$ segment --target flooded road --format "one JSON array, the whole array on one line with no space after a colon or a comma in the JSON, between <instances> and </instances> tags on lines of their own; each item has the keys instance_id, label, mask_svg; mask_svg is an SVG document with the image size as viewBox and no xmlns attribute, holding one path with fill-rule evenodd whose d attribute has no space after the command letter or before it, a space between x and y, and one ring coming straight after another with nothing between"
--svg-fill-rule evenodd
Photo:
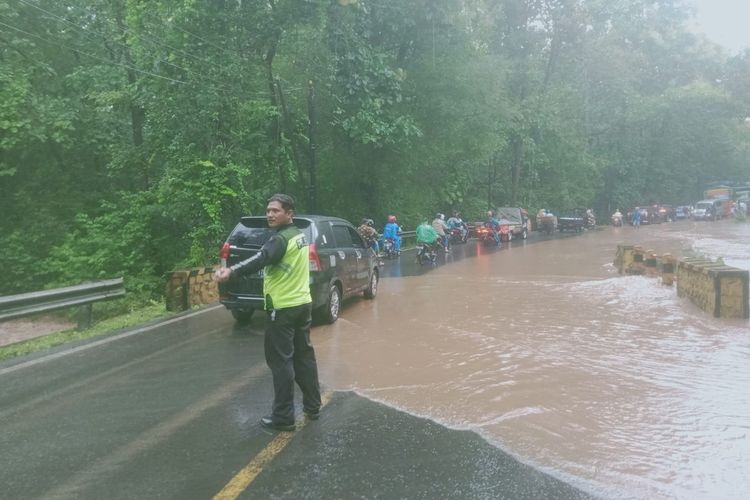
<instances>
[{"instance_id":1,"label":"flooded road","mask_svg":"<svg viewBox=\"0 0 750 500\"><path fill-rule=\"evenodd\" d=\"M331 390L354 390L365 396L454 428L472 429L512 454L588 491L609 498L745 498L750 487L750 330L746 321L715 320L651 278L618 276L612 264L618 244L639 244L663 254L724 256L726 263L750 270L750 225L728 221L709 223L682 222L635 228L607 228L568 238L531 242L448 262L420 275L390 271L401 278L382 280L378 300L351 303L337 324L313 330L322 381Z\"/></svg>"}]
</instances>

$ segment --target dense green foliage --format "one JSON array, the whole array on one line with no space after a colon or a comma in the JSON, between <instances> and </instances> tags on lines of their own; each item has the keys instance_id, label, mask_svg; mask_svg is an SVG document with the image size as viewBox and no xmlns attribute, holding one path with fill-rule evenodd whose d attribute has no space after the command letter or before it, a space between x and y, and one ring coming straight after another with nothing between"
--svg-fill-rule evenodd
<instances>
[{"instance_id":1,"label":"dense green foliage","mask_svg":"<svg viewBox=\"0 0 750 500\"><path fill-rule=\"evenodd\" d=\"M732 57L686 28L686 3L679 0L33 0L0 0L0 264L5 271L0 293L11 293L123 274L141 297L160 294L164 275L174 268L215 262L222 239L241 214L262 212L267 196L280 190L295 195L302 211L334 214L355 220L368 215L379 223L392 212L409 228L430 213L460 209L468 219L476 219L489 204L562 209L591 205L602 212L655 201L682 203L695 200L708 179L747 180L750 145L750 52Z\"/></svg>"}]
</instances>

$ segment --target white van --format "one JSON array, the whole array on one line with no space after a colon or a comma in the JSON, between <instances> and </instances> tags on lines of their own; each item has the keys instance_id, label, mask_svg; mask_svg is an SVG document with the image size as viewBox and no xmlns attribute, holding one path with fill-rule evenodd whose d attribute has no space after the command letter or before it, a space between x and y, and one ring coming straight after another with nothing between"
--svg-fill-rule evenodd
<instances>
[{"instance_id":1,"label":"white van","mask_svg":"<svg viewBox=\"0 0 750 500\"><path fill-rule=\"evenodd\" d=\"M700 201L696 204L692 214L694 220L717 220L721 218L722 200L718 199L709 199Z\"/></svg>"}]
</instances>

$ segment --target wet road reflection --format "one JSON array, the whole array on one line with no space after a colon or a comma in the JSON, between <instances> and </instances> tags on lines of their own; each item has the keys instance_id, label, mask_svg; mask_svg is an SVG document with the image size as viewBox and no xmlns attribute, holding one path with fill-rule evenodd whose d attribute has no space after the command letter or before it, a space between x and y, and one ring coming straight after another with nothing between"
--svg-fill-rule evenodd
<instances>
[{"instance_id":1,"label":"wet road reflection","mask_svg":"<svg viewBox=\"0 0 750 500\"><path fill-rule=\"evenodd\" d=\"M517 239L507 242L503 242L501 246L497 247L493 244L484 244L474 238L463 244L458 243L452 245L448 253L439 251L437 255L437 261L435 265L421 265L416 262L415 249L405 250L399 258L385 260L381 274L383 278L391 278L422 275L442 265L456 262L463 259L480 257L499 252L508 251L529 245L546 241L580 236L580 234L567 232L549 235L541 233L533 233L527 240Z\"/></svg>"},{"instance_id":2,"label":"wet road reflection","mask_svg":"<svg viewBox=\"0 0 750 500\"><path fill-rule=\"evenodd\" d=\"M387 263L384 276L403 276L382 281L377 300L351 303L338 323L313 330L323 381L332 389L351 389L371 398L456 428L470 428L517 456L593 492L616 498L744 498L750 487L750 392L750 339L747 322L713 319L649 277L618 277L612 264L617 244L637 244L678 255L700 253L725 257L730 264L750 269L750 226L730 221L700 224L689 221L635 229L611 228L560 239L545 238L486 252L474 242L458 248L435 268L420 268L406 252L397 264Z\"/></svg>"}]
</instances>

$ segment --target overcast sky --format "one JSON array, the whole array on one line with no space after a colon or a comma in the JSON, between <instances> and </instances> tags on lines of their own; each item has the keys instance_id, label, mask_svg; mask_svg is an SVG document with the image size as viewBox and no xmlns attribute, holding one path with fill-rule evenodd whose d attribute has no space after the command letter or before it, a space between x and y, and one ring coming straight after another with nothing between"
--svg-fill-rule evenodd
<instances>
[{"instance_id":1,"label":"overcast sky","mask_svg":"<svg viewBox=\"0 0 750 500\"><path fill-rule=\"evenodd\" d=\"M689 0L697 9L695 23L696 29L705 33L709 38L736 53L745 48L750 48L750 0Z\"/></svg>"}]
</instances>

